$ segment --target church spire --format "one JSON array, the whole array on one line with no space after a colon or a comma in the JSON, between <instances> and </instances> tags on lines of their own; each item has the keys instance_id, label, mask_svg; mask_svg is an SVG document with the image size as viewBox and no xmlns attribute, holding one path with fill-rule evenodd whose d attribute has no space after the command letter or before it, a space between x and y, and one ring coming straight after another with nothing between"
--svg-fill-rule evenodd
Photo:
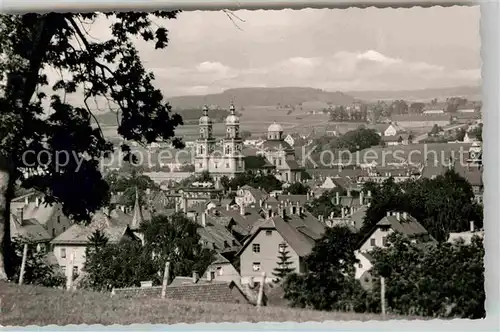
<instances>
[{"instance_id":1,"label":"church spire","mask_svg":"<svg viewBox=\"0 0 500 332\"><path fill-rule=\"evenodd\" d=\"M138 229L143 221L143 217L141 207L139 201L139 197L138 188L136 187L135 201L134 206L133 217L131 225L131 229Z\"/></svg>"}]
</instances>

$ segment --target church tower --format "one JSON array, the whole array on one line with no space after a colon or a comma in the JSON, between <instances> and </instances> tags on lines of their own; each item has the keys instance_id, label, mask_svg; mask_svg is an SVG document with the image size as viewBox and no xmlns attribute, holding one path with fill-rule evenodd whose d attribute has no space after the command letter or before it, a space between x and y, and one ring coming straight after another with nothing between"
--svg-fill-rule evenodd
<instances>
[{"instance_id":1,"label":"church tower","mask_svg":"<svg viewBox=\"0 0 500 332\"><path fill-rule=\"evenodd\" d=\"M201 173L209 169L210 156L214 149L216 142L213 136L213 124L212 120L208 115L208 107L204 106L203 110L203 114L199 120L199 137L196 142L195 161L195 173Z\"/></svg>"},{"instance_id":2,"label":"church tower","mask_svg":"<svg viewBox=\"0 0 500 332\"><path fill-rule=\"evenodd\" d=\"M244 164L243 157L242 153L243 141L240 135L240 122L239 118L235 115L235 108L233 104L231 104L230 109L230 115L226 119L226 133L225 137L223 141L223 154L225 162L224 173L228 173L233 175L244 172Z\"/></svg>"}]
</instances>

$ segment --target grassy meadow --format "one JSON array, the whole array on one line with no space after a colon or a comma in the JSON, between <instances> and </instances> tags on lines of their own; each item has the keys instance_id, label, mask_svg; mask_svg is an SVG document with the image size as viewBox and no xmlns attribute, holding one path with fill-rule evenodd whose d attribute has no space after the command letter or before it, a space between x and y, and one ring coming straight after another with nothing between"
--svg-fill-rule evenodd
<instances>
[{"instance_id":1,"label":"grassy meadow","mask_svg":"<svg viewBox=\"0 0 500 332\"><path fill-rule=\"evenodd\" d=\"M258 308L248 305L188 302L156 298L136 298L128 299L121 297L112 297L108 294L79 290L71 292L56 289L25 285L20 286L15 284L0 282L0 296L1 300L0 315L0 326L18 326L35 325L42 326L54 324L60 325L77 324L120 324L124 325L135 324L166 324L212 322L282 322L293 321L298 322L334 320L350 320L365 321L382 319L381 315L332 312L325 312L309 310L294 309L283 307L266 307ZM387 315L385 319L421 319L409 317Z\"/></svg>"}]
</instances>

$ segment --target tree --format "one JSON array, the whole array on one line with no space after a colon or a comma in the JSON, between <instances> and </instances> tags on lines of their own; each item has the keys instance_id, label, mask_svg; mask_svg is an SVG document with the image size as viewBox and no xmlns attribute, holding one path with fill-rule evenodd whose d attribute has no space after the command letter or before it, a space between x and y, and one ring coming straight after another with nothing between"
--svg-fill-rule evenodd
<instances>
[{"instance_id":1,"label":"tree","mask_svg":"<svg viewBox=\"0 0 500 332\"><path fill-rule=\"evenodd\" d=\"M294 195L304 195L308 193L309 189L309 187L299 182L295 182L286 188L285 192Z\"/></svg>"},{"instance_id":2,"label":"tree","mask_svg":"<svg viewBox=\"0 0 500 332\"><path fill-rule=\"evenodd\" d=\"M144 235L145 249L148 257L152 257L153 264L157 272L163 270L166 260L170 260L172 276L183 276L190 275L194 271L201 273L206 270L213 258L213 251L201 245L201 239L198 230L199 225L181 213L177 213L169 217L162 215L153 216L151 220L144 223L142 227L142 231Z\"/></svg>"},{"instance_id":3,"label":"tree","mask_svg":"<svg viewBox=\"0 0 500 332\"><path fill-rule=\"evenodd\" d=\"M175 147L183 147L181 140L174 138L174 129L182 123L181 116L170 113L171 106L164 102L162 92L153 85L154 75L144 68L133 41L136 37L152 43L156 49L164 49L168 43L168 31L155 23L150 18L175 19L179 11L157 11L152 13L59 13L12 15L3 15L0 19L0 49L3 55L0 65L0 74L7 79L0 98L0 222L0 279L7 279L7 273L11 274L9 258L12 254L9 233L9 210L15 182L19 180L24 188L34 188L45 194L45 203L61 202L65 213L77 222L88 221L91 213L103 205L109 199L108 186L99 172L99 159L112 153L112 143L108 142L99 127L94 127L95 117L89 104L92 100L102 100L119 111L118 134L126 140L135 141L145 145L157 141L171 141ZM93 22L99 16L110 19L110 39L102 41L91 39L85 29L85 25ZM40 91L49 83L42 69L52 67L62 78L51 86L55 93L50 96ZM65 95L75 93L83 95L83 105L75 105L66 100ZM69 157L64 164L48 161L62 155ZM131 160L130 147L125 144L121 146L127 159ZM43 150L46 157L43 164L36 160ZM41 103L50 101L50 111L46 112ZM24 174L31 175L25 179Z\"/></svg>"},{"instance_id":4,"label":"tree","mask_svg":"<svg viewBox=\"0 0 500 332\"><path fill-rule=\"evenodd\" d=\"M485 298L484 283L484 267L483 263L484 249L482 241L479 237L473 237L470 244L466 244L462 241L454 243L446 243L425 247L414 244L406 237L398 233L393 233L388 238L390 245L384 248L377 248L370 253L374 259L373 273L376 279L374 286L374 295L379 293L379 283L377 279L381 276L386 277L386 289L387 309L394 314L409 315L416 315L447 318L456 317L474 319L485 317L484 302Z\"/></svg>"},{"instance_id":5,"label":"tree","mask_svg":"<svg viewBox=\"0 0 500 332\"><path fill-rule=\"evenodd\" d=\"M320 196L316 198L311 201L306 203L306 209L315 216L321 215L325 218L328 218L331 214L338 215L340 212L340 207L335 205L333 201L335 195L335 191L326 191Z\"/></svg>"},{"instance_id":6,"label":"tree","mask_svg":"<svg viewBox=\"0 0 500 332\"><path fill-rule=\"evenodd\" d=\"M139 202L142 206L146 204L146 190L159 190L159 186L148 176L138 173L134 173L130 176L123 176L114 172L110 172L105 177L106 182L107 182L112 193L121 193L120 204L129 207L134 207L136 196L136 191L138 194Z\"/></svg>"},{"instance_id":7,"label":"tree","mask_svg":"<svg viewBox=\"0 0 500 332\"><path fill-rule=\"evenodd\" d=\"M98 291L109 291L113 288L134 287L140 286L140 281L151 280L159 284L158 270L153 263L151 258L144 249L140 241L123 240L121 243L100 243L100 245L95 247L91 245L86 250L86 257L84 269L85 275L82 285L83 287Z\"/></svg>"},{"instance_id":8,"label":"tree","mask_svg":"<svg viewBox=\"0 0 500 332\"><path fill-rule=\"evenodd\" d=\"M294 263L290 261L291 256L289 255L290 251L287 251L288 245L284 242L280 244L279 248L278 261L277 266L274 270L273 275L277 278L273 281L276 283L284 279L291 273L294 271L294 268L290 266Z\"/></svg>"},{"instance_id":9,"label":"tree","mask_svg":"<svg viewBox=\"0 0 500 332\"><path fill-rule=\"evenodd\" d=\"M13 268L14 266L14 273L13 278L17 281L19 278L22 261L24 245L27 244L28 248L26 261L23 279L23 283L28 284L40 285L47 287L58 287L64 285L66 279L59 267L49 263L46 251L37 251L37 243L36 243L29 239L23 237L14 239L13 244L14 254L15 252Z\"/></svg>"},{"instance_id":10,"label":"tree","mask_svg":"<svg viewBox=\"0 0 500 332\"><path fill-rule=\"evenodd\" d=\"M285 299L289 300L292 306L309 307L319 310L344 310L365 311L365 295L358 281L354 279L354 265L357 261L354 255L355 246L357 242L357 236L347 228L338 226L327 230L322 238L317 242L310 255L305 258L307 272L302 275L292 274L287 277L284 283Z\"/></svg>"},{"instance_id":11,"label":"tree","mask_svg":"<svg viewBox=\"0 0 500 332\"><path fill-rule=\"evenodd\" d=\"M483 125L481 124L479 125L470 131L471 136L475 137L477 139L481 142L482 142L482 137Z\"/></svg>"},{"instance_id":12,"label":"tree","mask_svg":"<svg viewBox=\"0 0 500 332\"><path fill-rule=\"evenodd\" d=\"M385 216L387 211L404 211L415 217L430 234L437 240L441 242L447 240L449 232L460 232L468 230L470 221L474 220L481 228L482 224L482 207L473 201L474 193L470 184L454 170L451 169L433 179L421 178L417 180L411 180L401 183L395 183L394 179L390 178L381 184L370 183L365 185L364 190L371 190L372 198L360 233L365 234L371 230L376 223Z\"/></svg>"},{"instance_id":13,"label":"tree","mask_svg":"<svg viewBox=\"0 0 500 332\"><path fill-rule=\"evenodd\" d=\"M437 124L434 124L430 132L429 133L430 136L435 136L440 132L442 131L442 127L441 129Z\"/></svg>"}]
</instances>

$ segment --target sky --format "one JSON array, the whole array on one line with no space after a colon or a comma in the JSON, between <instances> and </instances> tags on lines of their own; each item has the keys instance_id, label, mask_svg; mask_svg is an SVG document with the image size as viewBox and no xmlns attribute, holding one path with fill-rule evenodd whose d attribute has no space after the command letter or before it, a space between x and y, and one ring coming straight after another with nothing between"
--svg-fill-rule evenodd
<instances>
[{"instance_id":1,"label":"sky","mask_svg":"<svg viewBox=\"0 0 500 332\"><path fill-rule=\"evenodd\" d=\"M435 88L480 84L480 37L479 33L480 15L479 6L471 7L445 7L399 9L349 9L341 10L319 9L264 11L235 11L234 23L224 12L218 11L181 12L176 20L156 21L169 30L170 45L165 50L154 50L153 45L142 42L136 42L146 68L152 70L156 77L156 84L166 96L219 93L226 89L241 87L264 87L297 86L318 88L329 91L392 90ZM103 20L94 24L90 31L93 36L100 39L107 30L108 22Z\"/></svg>"}]
</instances>

